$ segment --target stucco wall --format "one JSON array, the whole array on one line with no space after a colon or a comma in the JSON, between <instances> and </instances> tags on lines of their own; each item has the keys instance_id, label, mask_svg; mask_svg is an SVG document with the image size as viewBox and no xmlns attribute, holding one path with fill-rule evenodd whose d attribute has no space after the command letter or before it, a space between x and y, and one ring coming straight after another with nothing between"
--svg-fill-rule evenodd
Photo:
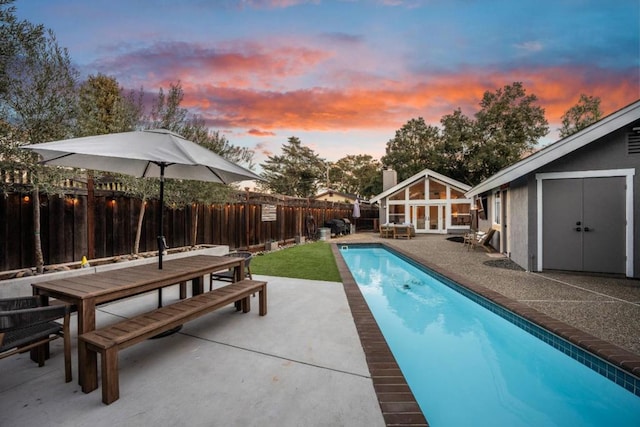
<instances>
[{"instance_id":1,"label":"stucco wall","mask_svg":"<svg viewBox=\"0 0 640 427\"><path fill-rule=\"evenodd\" d=\"M529 230L528 199L528 189L526 180L521 179L517 181L512 182L509 188L509 207L508 240L509 244L510 258L524 269L530 270L530 262L527 241L523 236L528 236Z\"/></svg>"}]
</instances>

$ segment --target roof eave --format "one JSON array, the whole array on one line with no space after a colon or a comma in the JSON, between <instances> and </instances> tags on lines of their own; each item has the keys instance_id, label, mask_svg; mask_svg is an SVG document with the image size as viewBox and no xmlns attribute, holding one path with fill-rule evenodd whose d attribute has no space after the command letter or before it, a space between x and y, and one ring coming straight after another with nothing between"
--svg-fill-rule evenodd
<instances>
[{"instance_id":1,"label":"roof eave","mask_svg":"<svg viewBox=\"0 0 640 427\"><path fill-rule=\"evenodd\" d=\"M410 177L384 191L378 195L370 199L370 203L375 203L401 189L422 178L429 176L445 182L464 191L469 190L471 186L445 176L430 169L426 168Z\"/></svg>"},{"instance_id":2,"label":"roof eave","mask_svg":"<svg viewBox=\"0 0 640 427\"><path fill-rule=\"evenodd\" d=\"M539 151L500 171L466 192L465 197L470 198L492 190L517 179L592 142L609 134L634 121L640 119L640 100L614 113L578 132L545 147Z\"/></svg>"}]
</instances>

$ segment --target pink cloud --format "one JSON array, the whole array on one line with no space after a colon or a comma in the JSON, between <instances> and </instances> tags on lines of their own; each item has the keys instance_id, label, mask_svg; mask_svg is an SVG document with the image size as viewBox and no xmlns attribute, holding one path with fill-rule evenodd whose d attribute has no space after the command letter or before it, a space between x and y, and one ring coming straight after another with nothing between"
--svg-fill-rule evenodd
<instances>
[{"instance_id":1,"label":"pink cloud","mask_svg":"<svg viewBox=\"0 0 640 427\"><path fill-rule=\"evenodd\" d=\"M273 155L273 150L270 148L268 143L264 142L260 142L255 145L254 150L255 152L260 153L266 157L269 157Z\"/></svg>"},{"instance_id":2,"label":"pink cloud","mask_svg":"<svg viewBox=\"0 0 640 427\"><path fill-rule=\"evenodd\" d=\"M129 51L125 54L120 54L95 62L91 67L111 74L120 80L125 80L134 85L154 83L163 76L170 76L170 80L215 82L216 85L226 87L247 87L270 88L292 77L302 75L330 57L331 53L325 50L298 46L281 46L276 42L255 43L243 42L220 44L213 48L191 43L177 42L155 43L147 47ZM132 76L144 76L144 78L132 81Z\"/></svg>"},{"instance_id":3,"label":"pink cloud","mask_svg":"<svg viewBox=\"0 0 640 427\"><path fill-rule=\"evenodd\" d=\"M266 131L262 131L257 129L250 129L247 133L254 136L264 137L265 136L274 136L277 135L273 132Z\"/></svg>"}]
</instances>

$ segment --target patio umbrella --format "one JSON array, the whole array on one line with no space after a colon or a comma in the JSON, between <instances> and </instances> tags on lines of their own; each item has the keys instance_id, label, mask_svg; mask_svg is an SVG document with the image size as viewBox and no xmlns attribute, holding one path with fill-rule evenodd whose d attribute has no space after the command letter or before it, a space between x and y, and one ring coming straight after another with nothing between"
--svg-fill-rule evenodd
<instances>
[{"instance_id":1,"label":"patio umbrella","mask_svg":"<svg viewBox=\"0 0 640 427\"><path fill-rule=\"evenodd\" d=\"M357 225L357 219L361 216L360 212L359 197L357 197L354 203L353 208L352 216L354 221L353 220L354 223L350 232L355 234Z\"/></svg>"},{"instance_id":2,"label":"patio umbrella","mask_svg":"<svg viewBox=\"0 0 640 427\"><path fill-rule=\"evenodd\" d=\"M23 148L31 150L42 156L41 164L74 167L120 173L141 177L160 177L160 204L158 240L159 257L158 268L162 269L162 253L165 248L163 233L164 178L170 178L207 181L226 184L237 181L248 180L260 180L260 177L251 171L225 159L211 151L174 133L164 129L155 129L84 137L24 146Z\"/></svg>"},{"instance_id":3,"label":"patio umbrella","mask_svg":"<svg viewBox=\"0 0 640 427\"><path fill-rule=\"evenodd\" d=\"M359 198L356 198L355 203L354 201L352 216L355 220L356 219L360 217L360 213Z\"/></svg>"}]
</instances>

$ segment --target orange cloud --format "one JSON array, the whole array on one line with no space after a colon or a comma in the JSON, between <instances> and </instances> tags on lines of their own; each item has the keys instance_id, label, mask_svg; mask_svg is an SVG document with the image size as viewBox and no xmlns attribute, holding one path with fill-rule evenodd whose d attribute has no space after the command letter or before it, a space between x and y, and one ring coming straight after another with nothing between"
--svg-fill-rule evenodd
<instances>
[{"instance_id":1,"label":"orange cloud","mask_svg":"<svg viewBox=\"0 0 640 427\"><path fill-rule=\"evenodd\" d=\"M537 95L539 106L543 107L552 131L566 110L577 102L581 93L601 97L603 113L608 114L640 98L640 84L635 68L622 71L595 67L534 67L505 70L482 68L470 68L438 73L423 71L413 74L403 70L402 66L391 65L391 78L385 75L384 64L379 67L375 54L361 50L361 39L338 34L325 35L331 39L332 51L323 48L291 45L282 40L251 42L229 42L211 47L186 43L157 44L110 60L109 67L127 75L142 75L146 77L145 85L168 88L170 82L181 82L185 94L183 106L200 115L212 126L255 136L273 136L277 129L310 131L386 129L398 129L411 118L422 117L429 123L438 124L441 118L459 108L470 117L478 111L483 94L517 81L522 82L528 93ZM358 67L340 62L351 50L358 51Z\"/></svg>"},{"instance_id":2,"label":"orange cloud","mask_svg":"<svg viewBox=\"0 0 640 427\"><path fill-rule=\"evenodd\" d=\"M286 129L313 131L363 129L398 128L410 119L420 116L429 122L437 124L442 116L458 108L468 115L473 115L479 108L479 104L485 91L492 91L520 80L529 94L535 94L550 123L559 123L563 113L577 102L581 93L601 97L603 113L608 114L638 99L640 87L632 72L620 73L607 70L550 69L517 70L506 73L495 72L451 73L413 81L379 81L377 87L327 88L315 88L286 91L265 91L193 84L193 90L186 91L185 103L199 108L202 115L213 125L234 128L271 130Z\"/></svg>"}]
</instances>

